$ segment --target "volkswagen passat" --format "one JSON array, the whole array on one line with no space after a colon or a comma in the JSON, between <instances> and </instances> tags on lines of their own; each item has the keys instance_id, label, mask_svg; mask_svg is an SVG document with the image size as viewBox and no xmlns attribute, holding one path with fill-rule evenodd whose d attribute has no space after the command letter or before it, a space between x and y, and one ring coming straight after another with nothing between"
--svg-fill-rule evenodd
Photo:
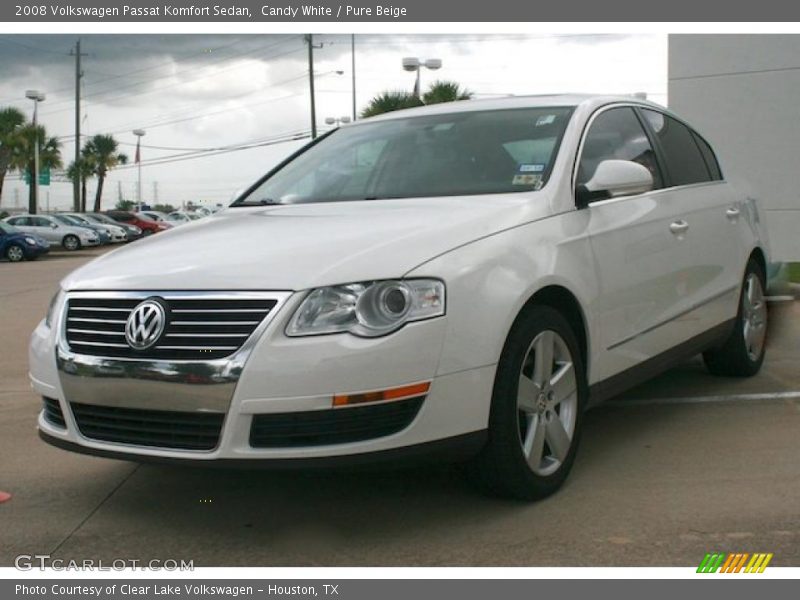
<instances>
[{"instance_id":1,"label":"volkswagen passat","mask_svg":"<svg viewBox=\"0 0 800 600\"><path fill-rule=\"evenodd\" d=\"M224 212L102 257L65 277L30 345L31 382L45 403L38 425L44 440L67 449L125 459L285 465L368 461L435 452L472 454L473 473L499 493L537 499L555 491L564 480L575 458L585 409L698 352L714 374L746 376L756 373L763 362L766 321L764 283L767 249L756 202L730 185L709 143L683 120L657 105L627 98L557 96L462 102L397 112L342 127L310 144L264 176Z\"/></svg>"}]
</instances>

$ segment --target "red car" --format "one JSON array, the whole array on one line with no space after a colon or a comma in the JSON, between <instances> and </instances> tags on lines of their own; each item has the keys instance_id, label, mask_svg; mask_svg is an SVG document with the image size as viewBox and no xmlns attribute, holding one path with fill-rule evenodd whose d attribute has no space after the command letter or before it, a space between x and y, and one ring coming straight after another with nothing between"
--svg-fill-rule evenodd
<instances>
[{"instance_id":1,"label":"red car","mask_svg":"<svg viewBox=\"0 0 800 600\"><path fill-rule=\"evenodd\" d=\"M104 213L118 222L124 223L138 227L142 229L143 235L147 236L172 228L169 224L144 219L132 213L127 211L111 210Z\"/></svg>"}]
</instances>

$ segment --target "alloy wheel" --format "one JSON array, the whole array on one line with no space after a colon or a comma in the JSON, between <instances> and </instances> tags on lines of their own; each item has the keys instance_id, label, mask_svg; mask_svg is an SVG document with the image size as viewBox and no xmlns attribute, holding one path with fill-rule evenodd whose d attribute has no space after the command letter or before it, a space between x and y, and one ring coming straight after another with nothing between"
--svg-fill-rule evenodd
<instances>
[{"instance_id":1,"label":"alloy wheel","mask_svg":"<svg viewBox=\"0 0 800 600\"><path fill-rule=\"evenodd\" d=\"M552 474L563 464L571 448L576 424L578 400L575 367L569 348L563 338L556 331L544 330L536 336L526 352L519 378L517 400L519 437L523 452L530 468L537 475L544 476Z\"/></svg>"},{"instance_id":2,"label":"alloy wheel","mask_svg":"<svg viewBox=\"0 0 800 600\"><path fill-rule=\"evenodd\" d=\"M745 287L742 299L743 337L750 360L757 361L762 354L766 333L767 311L762 282L756 273L750 273L745 282Z\"/></svg>"},{"instance_id":3,"label":"alloy wheel","mask_svg":"<svg viewBox=\"0 0 800 600\"><path fill-rule=\"evenodd\" d=\"M19 246L13 245L8 248L6 255L10 262L18 262L24 259L24 255L23 250Z\"/></svg>"}]
</instances>

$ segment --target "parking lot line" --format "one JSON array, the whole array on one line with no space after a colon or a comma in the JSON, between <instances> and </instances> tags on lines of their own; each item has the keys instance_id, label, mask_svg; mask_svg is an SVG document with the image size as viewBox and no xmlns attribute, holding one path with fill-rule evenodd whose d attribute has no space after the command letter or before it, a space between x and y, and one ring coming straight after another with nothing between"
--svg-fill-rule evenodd
<instances>
[{"instance_id":1,"label":"parking lot line","mask_svg":"<svg viewBox=\"0 0 800 600\"><path fill-rule=\"evenodd\" d=\"M730 394L711 396L681 397L649 398L640 398L613 400L606 402L601 406L627 406L685 404L698 404L728 402L752 402L771 401L791 399L800 399L800 391L783 391L785 392L740 394Z\"/></svg>"}]
</instances>

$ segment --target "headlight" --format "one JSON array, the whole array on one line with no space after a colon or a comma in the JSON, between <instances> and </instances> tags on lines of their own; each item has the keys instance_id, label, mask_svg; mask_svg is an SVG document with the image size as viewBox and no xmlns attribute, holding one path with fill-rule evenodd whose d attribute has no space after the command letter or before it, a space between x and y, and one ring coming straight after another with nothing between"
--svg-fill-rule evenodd
<instances>
[{"instance_id":1,"label":"headlight","mask_svg":"<svg viewBox=\"0 0 800 600\"><path fill-rule=\"evenodd\" d=\"M50 302L46 315L45 320L47 327L51 327L56 313L59 307L61 306L64 294L63 290L59 288L58 292L54 295Z\"/></svg>"},{"instance_id":2,"label":"headlight","mask_svg":"<svg viewBox=\"0 0 800 600\"><path fill-rule=\"evenodd\" d=\"M426 319L443 315L445 311L445 287L442 281L430 279L414 279L410 280L392 280L342 285L315 289L308 295L295 312L286 329L287 336L303 336L347 332L364 337L374 337L384 335L396 330L408 322Z\"/></svg>"},{"instance_id":3,"label":"headlight","mask_svg":"<svg viewBox=\"0 0 800 600\"><path fill-rule=\"evenodd\" d=\"M34 238L30 237L25 237L24 240L26 243L32 246L35 246L37 242L36 241Z\"/></svg>"}]
</instances>

